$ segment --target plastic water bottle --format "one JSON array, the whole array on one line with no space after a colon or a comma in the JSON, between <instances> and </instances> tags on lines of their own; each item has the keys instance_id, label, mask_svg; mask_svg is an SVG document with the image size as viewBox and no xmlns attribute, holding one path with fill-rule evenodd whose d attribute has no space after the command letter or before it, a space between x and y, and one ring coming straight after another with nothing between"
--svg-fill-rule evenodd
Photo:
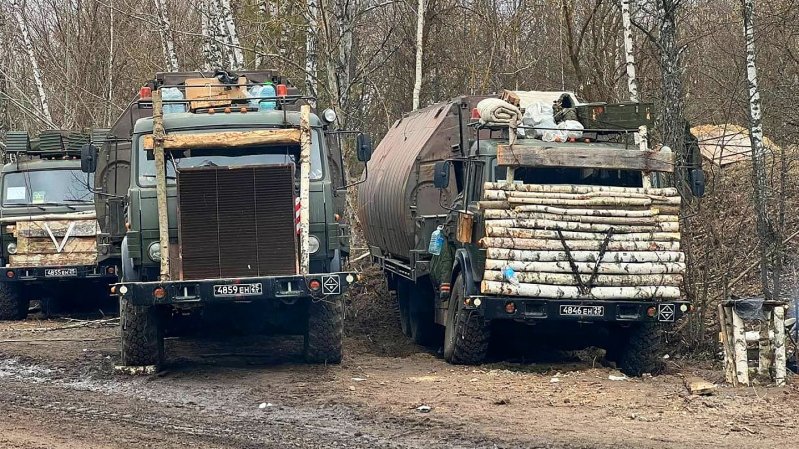
<instances>
[{"instance_id":1,"label":"plastic water bottle","mask_svg":"<svg viewBox=\"0 0 799 449\"><path fill-rule=\"evenodd\" d=\"M442 249L444 244L443 225L439 225L436 230L432 233L428 249L428 253L435 255L440 255Z\"/></svg>"},{"instance_id":2,"label":"plastic water bottle","mask_svg":"<svg viewBox=\"0 0 799 449\"><path fill-rule=\"evenodd\" d=\"M174 87L161 88L162 100L184 100L184 96L182 92L178 88ZM179 113L186 112L186 105L183 103L164 103L163 108L163 114Z\"/></svg>"},{"instance_id":3,"label":"plastic water bottle","mask_svg":"<svg viewBox=\"0 0 799 449\"><path fill-rule=\"evenodd\" d=\"M502 270L503 278L505 281L515 286L519 286L519 281L516 275L516 272L510 266L506 265Z\"/></svg>"},{"instance_id":4,"label":"plastic water bottle","mask_svg":"<svg viewBox=\"0 0 799 449\"><path fill-rule=\"evenodd\" d=\"M260 93L260 97L276 97L276 90L274 86L271 82L266 82L262 87ZM260 100L259 111L268 111L276 109L276 101Z\"/></svg>"}]
</instances>

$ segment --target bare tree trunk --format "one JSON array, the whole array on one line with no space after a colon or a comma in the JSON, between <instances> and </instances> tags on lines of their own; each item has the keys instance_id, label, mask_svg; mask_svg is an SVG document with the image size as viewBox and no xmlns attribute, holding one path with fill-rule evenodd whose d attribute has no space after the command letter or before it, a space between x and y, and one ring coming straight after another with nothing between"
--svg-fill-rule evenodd
<instances>
[{"instance_id":1,"label":"bare tree trunk","mask_svg":"<svg viewBox=\"0 0 799 449\"><path fill-rule=\"evenodd\" d=\"M634 55L634 48L632 36L630 13L630 0L621 0L621 7L625 53L626 69L628 83L628 88L630 96L630 101L635 102L639 101Z\"/></svg>"},{"instance_id":2,"label":"bare tree trunk","mask_svg":"<svg viewBox=\"0 0 799 449\"><path fill-rule=\"evenodd\" d=\"M342 113L339 118L339 125L344 126L346 122L349 103L352 63L352 56L354 41L353 31L354 23L354 12L358 6L358 0L337 0L336 14L338 25L339 39L337 80L338 88L338 103Z\"/></svg>"},{"instance_id":3,"label":"bare tree trunk","mask_svg":"<svg viewBox=\"0 0 799 449\"><path fill-rule=\"evenodd\" d=\"M228 50L231 58L231 69L236 69L243 68L245 65L244 55L241 49L241 44L237 34L235 22L232 12L230 0L218 0L221 19L227 40L226 41L229 46Z\"/></svg>"},{"instance_id":4,"label":"bare tree trunk","mask_svg":"<svg viewBox=\"0 0 799 449\"><path fill-rule=\"evenodd\" d=\"M114 73L114 53L115 49L114 45L115 37L115 13L114 0L110 0L109 13L109 54L107 74L108 82L108 86L106 103L105 120L104 122L106 127L111 127L113 118L112 109Z\"/></svg>"},{"instance_id":5,"label":"bare tree trunk","mask_svg":"<svg viewBox=\"0 0 799 449\"><path fill-rule=\"evenodd\" d=\"M219 41L218 12L216 5L216 0L204 0L202 6L202 32L204 39L203 51L205 60L205 71L211 71L221 68L223 64L224 55Z\"/></svg>"},{"instance_id":6,"label":"bare tree trunk","mask_svg":"<svg viewBox=\"0 0 799 449\"><path fill-rule=\"evenodd\" d=\"M413 93L413 110L419 109L420 103L420 97L422 81L423 39L424 17L424 0L418 0L417 11L416 53L415 74L415 81Z\"/></svg>"},{"instance_id":7,"label":"bare tree trunk","mask_svg":"<svg viewBox=\"0 0 799 449\"><path fill-rule=\"evenodd\" d=\"M33 47L27 24L22 14L21 8L18 0L10 0L10 9L13 11L22 35L23 43L30 61L35 83L38 93L41 108L41 112L47 122L52 122L52 118L49 107L47 95L44 87L42 75Z\"/></svg>"},{"instance_id":8,"label":"bare tree trunk","mask_svg":"<svg viewBox=\"0 0 799 449\"><path fill-rule=\"evenodd\" d=\"M162 49L164 56L167 70L174 72L179 71L179 65L174 43L171 26L171 22L169 18L166 4L166 0L155 0L155 6L158 14L158 18L160 27L159 30L161 41Z\"/></svg>"},{"instance_id":9,"label":"bare tree trunk","mask_svg":"<svg viewBox=\"0 0 799 449\"><path fill-rule=\"evenodd\" d=\"M773 238L768 216L768 187L766 182L765 155L763 140L761 101L757 76L754 30L755 7L754 0L743 0L743 18L746 49L747 84L748 84L750 100L749 105L749 125L750 131L753 184L753 198L757 220L757 226L761 263L761 278L762 286L766 299L774 299L780 293L773 291L769 283L768 274L770 270L769 251Z\"/></svg>"},{"instance_id":10,"label":"bare tree trunk","mask_svg":"<svg viewBox=\"0 0 799 449\"><path fill-rule=\"evenodd\" d=\"M318 11L319 7L318 0L308 0L307 5L307 24L306 47L306 85L307 95L315 98L318 92L317 85L317 53L318 31ZM312 108L316 108L316 101L311 99L310 103Z\"/></svg>"}]
</instances>

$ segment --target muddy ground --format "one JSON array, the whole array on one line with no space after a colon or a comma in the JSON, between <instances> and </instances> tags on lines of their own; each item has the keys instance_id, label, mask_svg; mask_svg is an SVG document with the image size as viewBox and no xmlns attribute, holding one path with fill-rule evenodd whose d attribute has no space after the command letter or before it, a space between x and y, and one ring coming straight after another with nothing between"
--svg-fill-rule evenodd
<instances>
[{"instance_id":1,"label":"muddy ground","mask_svg":"<svg viewBox=\"0 0 799 449\"><path fill-rule=\"evenodd\" d=\"M720 380L716 370L670 362L670 374L642 379L609 380L620 373L599 363L600 352L564 356L556 360L521 363L500 361L477 368L449 366L431 351L382 334L364 333L348 337L345 361L339 366L310 366L300 363L301 339L283 337L233 337L222 339L168 339L166 344L169 363L163 372L151 376L133 377L112 374L118 357L115 323L82 327L64 319L0 323L0 448L167 448L190 447L215 448L506 448L529 447L566 448L752 448L796 447L799 404L799 392L793 384L783 388L722 388L716 396L702 397L688 395L681 376L698 374L712 381ZM432 408L426 414L417 409L421 405Z\"/></svg>"}]
</instances>

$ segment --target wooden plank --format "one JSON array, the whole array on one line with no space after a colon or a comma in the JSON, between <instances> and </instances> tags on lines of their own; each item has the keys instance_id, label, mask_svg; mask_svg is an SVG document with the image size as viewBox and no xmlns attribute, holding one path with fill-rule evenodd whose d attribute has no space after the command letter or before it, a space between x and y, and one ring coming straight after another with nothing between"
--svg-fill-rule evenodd
<instances>
[{"instance_id":1,"label":"wooden plank","mask_svg":"<svg viewBox=\"0 0 799 449\"><path fill-rule=\"evenodd\" d=\"M577 287L569 286L560 286L537 284L526 284L522 283L515 285L508 283L483 280L481 284L481 293L490 294L516 296L567 299L619 299L634 300L639 299L643 300L656 299L677 299L681 297L680 289L676 287L652 286L622 287L595 287L591 289L590 294L586 295L581 294Z\"/></svg>"},{"instance_id":2,"label":"wooden plank","mask_svg":"<svg viewBox=\"0 0 799 449\"><path fill-rule=\"evenodd\" d=\"M498 248L532 250L564 250L563 242L559 240L551 240L493 237L484 237L479 241L481 248ZM648 241L640 241L612 240L607 244L606 249L612 251L680 251L680 243L672 241L668 242ZM564 240L569 250L582 251L599 251L603 242L599 240Z\"/></svg>"},{"instance_id":3,"label":"wooden plank","mask_svg":"<svg viewBox=\"0 0 799 449\"><path fill-rule=\"evenodd\" d=\"M664 196L678 196L677 188L642 188L607 186L599 186L564 184L522 184L516 183L506 184L503 182L486 182L484 185L484 190L499 190L527 192L574 193L572 194L595 192L610 192L631 193L648 194Z\"/></svg>"},{"instance_id":4,"label":"wooden plank","mask_svg":"<svg viewBox=\"0 0 799 449\"><path fill-rule=\"evenodd\" d=\"M13 267L35 267L88 265L94 265L97 261L97 252L89 253L71 253L27 255L11 255L9 258L9 264Z\"/></svg>"},{"instance_id":5,"label":"wooden plank","mask_svg":"<svg viewBox=\"0 0 799 449\"><path fill-rule=\"evenodd\" d=\"M603 261L597 268L597 274L618 274L622 275L633 274L683 274L685 270L685 263L673 263L669 262L659 263L654 262L636 263L613 262ZM571 264L567 261L545 262L526 262L495 259L486 259L485 270L501 270L507 266L518 272L574 273ZM592 262L575 262L578 274L593 274L596 263Z\"/></svg>"},{"instance_id":6,"label":"wooden plank","mask_svg":"<svg viewBox=\"0 0 799 449\"><path fill-rule=\"evenodd\" d=\"M626 274L624 275L598 275L595 280L595 286L627 286L632 287L644 285L657 285L678 287L682 285L683 280L683 276L679 274L666 274L636 275ZM563 285L574 286L578 285L577 281L572 273L523 272L517 272L516 276L519 282L533 284ZM484 274L484 280L501 282L505 280L501 270L486 270ZM587 283L591 274L586 274L582 276L582 282Z\"/></svg>"},{"instance_id":7,"label":"wooden plank","mask_svg":"<svg viewBox=\"0 0 799 449\"><path fill-rule=\"evenodd\" d=\"M456 239L461 243L468 244L472 242L473 229L474 217L472 214L464 213L458 213L458 221L457 234Z\"/></svg>"},{"instance_id":8,"label":"wooden plank","mask_svg":"<svg viewBox=\"0 0 799 449\"><path fill-rule=\"evenodd\" d=\"M18 238L25 237L50 237L47 228L48 226L54 237L64 237L71 224L74 224L69 236L80 237L94 237L97 235L98 225L96 220L81 220L77 221L65 220L55 220L51 221L33 221L19 222L14 226L13 235Z\"/></svg>"},{"instance_id":9,"label":"wooden plank","mask_svg":"<svg viewBox=\"0 0 799 449\"><path fill-rule=\"evenodd\" d=\"M5 223L3 224L32 221L49 221L72 220L96 220L96 214L94 210L85 212L62 214L53 214L31 215L11 217L7 217L0 219L0 223Z\"/></svg>"},{"instance_id":10,"label":"wooden plank","mask_svg":"<svg viewBox=\"0 0 799 449\"><path fill-rule=\"evenodd\" d=\"M494 248L489 248L486 253L488 259L493 259L526 262L547 262L568 261L568 258L563 250L544 251L517 250ZM628 263L659 262L663 263L670 262L685 262L685 255L681 252L617 252L609 251L604 254L603 261L622 262ZM598 255L598 251L570 251L574 261L596 262Z\"/></svg>"},{"instance_id":11,"label":"wooden plank","mask_svg":"<svg viewBox=\"0 0 799 449\"><path fill-rule=\"evenodd\" d=\"M546 146L499 145L497 151L497 165L504 166L574 168L617 169L629 170L665 172L674 172L674 158L671 151L662 149L658 151L642 151L638 149L627 149L592 146L558 145Z\"/></svg>"},{"instance_id":12,"label":"wooden plank","mask_svg":"<svg viewBox=\"0 0 799 449\"><path fill-rule=\"evenodd\" d=\"M59 253L55 243L48 237L46 238L18 238L17 243L17 255L34 254L55 254ZM96 252L96 238L93 237L75 238L70 237L67 241L65 245L62 249L61 253L87 253ZM61 244L61 239L57 239L58 244Z\"/></svg>"},{"instance_id":13,"label":"wooden plank","mask_svg":"<svg viewBox=\"0 0 799 449\"><path fill-rule=\"evenodd\" d=\"M205 149L223 149L247 146L284 144L285 145L299 145L301 132L299 129L271 129L267 130L234 131L205 133L179 134L167 134L164 139L164 150ZM154 145L153 135L145 135L144 140L144 149L153 151Z\"/></svg>"},{"instance_id":14,"label":"wooden plank","mask_svg":"<svg viewBox=\"0 0 799 449\"><path fill-rule=\"evenodd\" d=\"M226 106L231 105L233 100L247 99L245 88L246 90L247 79L241 76L238 80L239 88L230 88L224 85L216 78L190 78L185 80L185 95L187 100L195 100L190 102L189 106L191 110L195 110L205 108Z\"/></svg>"},{"instance_id":15,"label":"wooden plank","mask_svg":"<svg viewBox=\"0 0 799 449\"><path fill-rule=\"evenodd\" d=\"M712 395L716 393L718 388L716 384L707 381L699 377L695 376L689 376L684 378L684 384L688 390L692 395Z\"/></svg>"}]
</instances>

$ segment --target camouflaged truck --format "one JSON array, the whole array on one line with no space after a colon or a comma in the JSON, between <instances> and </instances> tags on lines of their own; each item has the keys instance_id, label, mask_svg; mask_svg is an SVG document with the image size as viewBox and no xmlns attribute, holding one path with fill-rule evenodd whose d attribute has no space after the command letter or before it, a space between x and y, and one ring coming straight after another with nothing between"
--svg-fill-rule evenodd
<instances>
[{"instance_id":1,"label":"camouflaged truck","mask_svg":"<svg viewBox=\"0 0 799 449\"><path fill-rule=\"evenodd\" d=\"M515 96L528 100L528 108L568 99L574 103L563 109L583 130L567 134L561 128L538 129L555 133L549 142L540 138L519 138L520 130L531 136L536 129L484 122L477 106L486 97L464 96L409 113L395 122L375 150L369 177L359 189L359 216L373 261L384 271L389 289L396 292L402 331L418 343L442 344L446 362L478 365L485 360L491 340L499 347L530 346L533 341L564 349L577 349L589 346L605 347L609 359L630 375L656 371L662 367L664 330L692 308L682 291L685 256L681 251L679 217L681 198L676 189L663 186L661 181L674 170L674 156L668 148L650 149L642 126L652 125L651 105L632 103L621 104L579 103L570 92L514 92ZM701 194L704 180L700 168L690 171L693 191ZM436 235L441 235L442 244L430 247Z\"/></svg>"},{"instance_id":2,"label":"camouflaged truck","mask_svg":"<svg viewBox=\"0 0 799 449\"><path fill-rule=\"evenodd\" d=\"M213 328L223 316L304 336L304 356L308 362L339 363L342 356L343 306L340 297L355 279L355 273L342 271L342 263L349 254L349 228L344 222L344 189L339 137L347 133L334 130L335 112L327 109L321 118L311 112L304 98L272 71L228 73L160 73L145 86L104 138L83 150L83 170L95 173L97 210L101 228L97 245L121 256L121 282L113 287L120 300L122 364L130 366L157 365L163 363L163 336L173 331L184 316L195 317ZM372 151L367 137L358 134L358 158L367 162ZM255 87L270 85L274 93L259 96Z\"/></svg>"},{"instance_id":3,"label":"camouflaged truck","mask_svg":"<svg viewBox=\"0 0 799 449\"><path fill-rule=\"evenodd\" d=\"M87 134L57 130L42 131L38 138L31 140L27 132L8 132L6 138L6 158L11 160L3 166L0 178L2 189L2 203L0 207L0 227L1 233L0 258L4 272L0 280L0 320L21 320L27 316L31 299L41 299L47 312L65 301L91 302L102 306L110 306L109 284L116 282L116 265L113 260L99 261L95 242L98 227L94 210L94 197L86 176L81 172L79 159L81 144L90 140Z\"/></svg>"}]
</instances>

